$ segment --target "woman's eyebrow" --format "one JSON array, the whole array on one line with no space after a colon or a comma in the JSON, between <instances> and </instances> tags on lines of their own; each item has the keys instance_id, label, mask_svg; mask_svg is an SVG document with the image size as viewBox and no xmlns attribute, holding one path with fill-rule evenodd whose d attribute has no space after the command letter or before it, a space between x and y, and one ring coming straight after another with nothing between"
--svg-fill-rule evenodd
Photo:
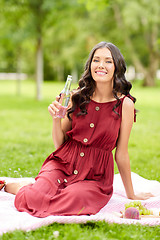
<instances>
[{"instance_id":1,"label":"woman's eyebrow","mask_svg":"<svg viewBox=\"0 0 160 240\"><path fill-rule=\"evenodd\" d=\"M111 57L107 57L104 59L114 59ZM94 58L100 58L100 57L95 55Z\"/></svg>"}]
</instances>

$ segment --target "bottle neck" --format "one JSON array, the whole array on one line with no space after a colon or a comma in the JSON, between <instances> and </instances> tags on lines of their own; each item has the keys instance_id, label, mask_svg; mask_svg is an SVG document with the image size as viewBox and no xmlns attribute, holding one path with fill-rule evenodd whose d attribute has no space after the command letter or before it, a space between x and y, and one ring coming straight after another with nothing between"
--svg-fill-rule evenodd
<instances>
[{"instance_id":1,"label":"bottle neck","mask_svg":"<svg viewBox=\"0 0 160 240\"><path fill-rule=\"evenodd\" d=\"M70 90L71 85L71 81L73 80L69 79L71 80L67 80L64 88L66 90Z\"/></svg>"},{"instance_id":2,"label":"bottle neck","mask_svg":"<svg viewBox=\"0 0 160 240\"><path fill-rule=\"evenodd\" d=\"M64 89L65 91L70 90L72 79L73 78L69 75L67 78Z\"/></svg>"}]
</instances>

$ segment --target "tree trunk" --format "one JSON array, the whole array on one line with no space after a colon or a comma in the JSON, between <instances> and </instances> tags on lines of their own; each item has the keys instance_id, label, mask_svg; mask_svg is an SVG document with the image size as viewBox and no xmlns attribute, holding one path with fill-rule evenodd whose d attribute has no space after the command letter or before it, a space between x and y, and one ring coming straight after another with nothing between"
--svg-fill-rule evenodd
<instances>
[{"instance_id":1,"label":"tree trunk","mask_svg":"<svg viewBox=\"0 0 160 240\"><path fill-rule=\"evenodd\" d=\"M145 77L144 80L143 86L151 86L149 87L155 86L155 82L153 77L148 73Z\"/></svg>"},{"instance_id":2,"label":"tree trunk","mask_svg":"<svg viewBox=\"0 0 160 240\"><path fill-rule=\"evenodd\" d=\"M72 82L75 83L79 82L78 81L78 72L76 68L73 68L71 74L73 78Z\"/></svg>"},{"instance_id":3,"label":"tree trunk","mask_svg":"<svg viewBox=\"0 0 160 240\"><path fill-rule=\"evenodd\" d=\"M64 81L64 67L62 65L58 65L57 68L57 77L58 81Z\"/></svg>"},{"instance_id":4,"label":"tree trunk","mask_svg":"<svg viewBox=\"0 0 160 240\"><path fill-rule=\"evenodd\" d=\"M149 58L148 73L149 74L145 75L144 84L142 85L147 86L155 86L156 73L158 69L160 61L159 59L160 59L159 53L156 48L157 48L157 43L159 27L158 24L153 24L151 27L151 32L149 40L149 50L150 48L149 54Z\"/></svg>"},{"instance_id":5,"label":"tree trunk","mask_svg":"<svg viewBox=\"0 0 160 240\"><path fill-rule=\"evenodd\" d=\"M42 92L43 76L43 55L42 44L42 40L40 37L37 42L36 57L36 99L40 101L43 97L42 96Z\"/></svg>"},{"instance_id":6,"label":"tree trunk","mask_svg":"<svg viewBox=\"0 0 160 240\"><path fill-rule=\"evenodd\" d=\"M153 49L154 49L155 43L157 40L157 26L154 26L151 32L151 36L149 50L150 48L149 57L149 63L148 67L144 66L140 60L138 53L135 50L134 46L123 21L123 19L121 15L120 6L119 8L118 4L114 4L113 7L115 19L118 27L123 33L126 45L128 48L131 54L131 59L137 71L144 74L144 86L155 86L156 71L157 71L159 63L158 57L157 56Z\"/></svg>"},{"instance_id":7,"label":"tree trunk","mask_svg":"<svg viewBox=\"0 0 160 240\"><path fill-rule=\"evenodd\" d=\"M123 33L124 39L126 46L131 54L129 55L131 55L131 59L133 63L133 64L137 71L144 73L142 74L147 74L146 68L143 65L140 60L138 55L135 51L135 49L133 45L132 41L130 37L123 21L123 19L121 15L121 11L119 6L117 5L119 4L114 4L113 6L114 16L118 27Z\"/></svg>"},{"instance_id":8,"label":"tree trunk","mask_svg":"<svg viewBox=\"0 0 160 240\"><path fill-rule=\"evenodd\" d=\"M17 95L21 95L21 75L20 77L21 69L21 48L19 47L17 51L18 52L17 61L17 74L16 89L16 93Z\"/></svg>"},{"instance_id":9,"label":"tree trunk","mask_svg":"<svg viewBox=\"0 0 160 240\"><path fill-rule=\"evenodd\" d=\"M143 86L155 86L156 73L159 65L159 60L153 52L151 53L150 54L150 58L149 65L148 69L147 74L144 74L145 78L144 76L144 81Z\"/></svg>"}]
</instances>

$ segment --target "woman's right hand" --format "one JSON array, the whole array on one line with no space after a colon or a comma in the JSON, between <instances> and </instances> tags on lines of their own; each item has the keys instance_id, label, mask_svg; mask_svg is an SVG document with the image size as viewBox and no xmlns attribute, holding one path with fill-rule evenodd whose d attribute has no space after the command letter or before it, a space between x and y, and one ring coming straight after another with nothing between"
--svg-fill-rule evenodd
<instances>
[{"instance_id":1,"label":"woman's right hand","mask_svg":"<svg viewBox=\"0 0 160 240\"><path fill-rule=\"evenodd\" d=\"M56 115L59 111L60 104L59 101L59 96L56 96L56 100L51 103L48 107L48 110L52 118L55 119L57 118Z\"/></svg>"},{"instance_id":2,"label":"woman's right hand","mask_svg":"<svg viewBox=\"0 0 160 240\"><path fill-rule=\"evenodd\" d=\"M48 110L53 120L53 124L52 135L53 141L56 148L56 149L68 139L68 135L67 137L66 132L70 130L72 126L72 122L70 121L66 115L64 119L63 117L63 121L62 119L56 116L56 112L57 114L59 111L59 107L62 105L59 102L59 96L57 96L55 101L54 101L48 106Z\"/></svg>"}]
</instances>

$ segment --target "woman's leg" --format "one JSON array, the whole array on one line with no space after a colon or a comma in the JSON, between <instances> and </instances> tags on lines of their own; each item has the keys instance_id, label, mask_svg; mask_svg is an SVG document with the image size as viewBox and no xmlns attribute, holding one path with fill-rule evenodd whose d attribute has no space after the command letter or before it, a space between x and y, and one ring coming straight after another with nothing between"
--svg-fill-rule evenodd
<instances>
[{"instance_id":1,"label":"woman's leg","mask_svg":"<svg viewBox=\"0 0 160 240\"><path fill-rule=\"evenodd\" d=\"M112 193L111 191L108 195L107 195L102 192L100 188L96 183L95 181L84 180L77 182L73 183L65 188L61 190L60 194L55 195L54 197L50 199L50 201L49 206L47 211L49 216L50 215L87 215L96 214L101 208L105 206L111 197ZM40 217L44 217L43 215Z\"/></svg>"},{"instance_id":2,"label":"woman's leg","mask_svg":"<svg viewBox=\"0 0 160 240\"><path fill-rule=\"evenodd\" d=\"M23 181L21 182L7 183L4 188L5 191L9 193L14 194L16 195L20 188L27 185L32 184L31 182L27 181Z\"/></svg>"}]
</instances>

